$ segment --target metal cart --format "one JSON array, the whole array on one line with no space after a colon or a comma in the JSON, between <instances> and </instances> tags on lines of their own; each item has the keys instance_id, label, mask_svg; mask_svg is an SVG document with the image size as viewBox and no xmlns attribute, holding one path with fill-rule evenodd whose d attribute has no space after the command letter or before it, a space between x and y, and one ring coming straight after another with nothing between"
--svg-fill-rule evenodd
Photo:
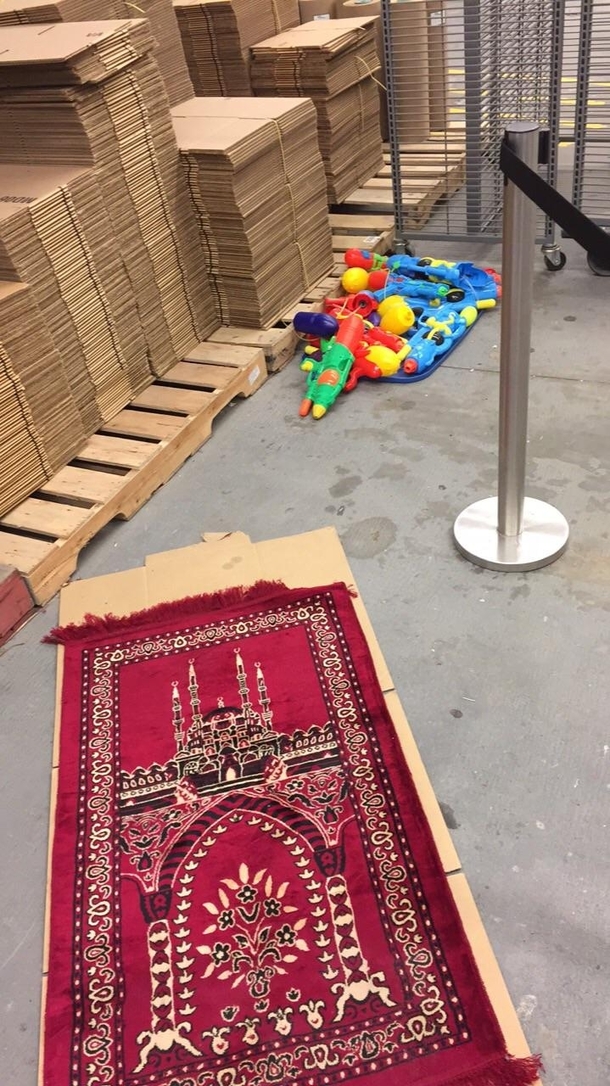
<instances>
[{"instance_id":1,"label":"metal cart","mask_svg":"<svg viewBox=\"0 0 610 1086\"><path fill-rule=\"evenodd\" d=\"M604 229L610 227L610 0L566 0L562 87L563 115L560 130L560 147L573 145L572 202ZM588 260L591 270L600 275L610 276L610 267L602 265L590 256Z\"/></svg>"},{"instance_id":2,"label":"metal cart","mask_svg":"<svg viewBox=\"0 0 610 1086\"><path fill-rule=\"evenodd\" d=\"M503 179L497 163L506 124L516 117L534 121L550 131L548 161L540 173L553 187L557 185L565 0L381 0L388 107L389 151L392 171L397 250L404 250L419 237L436 240L496 242L500 240ZM412 193L423 170L434 180L433 163L438 169L441 195L424 223ZM566 264L552 222L539 214L537 231L547 266L554 271ZM424 16L428 27L428 52L418 56L414 46L420 41ZM603 1L610 11L610 0Z\"/></svg>"}]
</instances>

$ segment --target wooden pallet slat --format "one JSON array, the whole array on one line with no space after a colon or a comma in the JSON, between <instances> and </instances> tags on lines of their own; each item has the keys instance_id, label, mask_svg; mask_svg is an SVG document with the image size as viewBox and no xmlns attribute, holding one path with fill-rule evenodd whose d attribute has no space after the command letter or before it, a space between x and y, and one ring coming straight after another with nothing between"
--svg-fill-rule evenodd
<instances>
[{"instance_id":1,"label":"wooden pallet slat","mask_svg":"<svg viewBox=\"0 0 610 1086\"><path fill-rule=\"evenodd\" d=\"M426 176L432 170L438 166L442 167L459 165L464 160L464 153L457 151L437 152L433 151L425 154L401 152L401 161L416 173ZM388 151L383 153L383 161L386 166L391 164L391 155Z\"/></svg>"},{"instance_id":2,"label":"wooden pallet slat","mask_svg":"<svg viewBox=\"0 0 610 1086\"><path fill-rule=\"evenodd\" d=\"M305 300L315 297L320 291L324 292L332 285L333 285L336 279L342 272L340 272L327 276L326 276L317 282L304 296Z\"/></svg>"},{"instance_id":3,"label":"wooden pallet slat","mask_svg":"<svg viewBox=\"0 0 610 1086\"><path fill-rule=\"evenodd\" d=\"M217 367L193 361L176 363L166 374L158 378L159 382L172 384L185 385L189 387L207 389L215 393L230 384L232 380L232 370L228 367Z\"/></svg>"},{"instance_id":4,"label":"wooden pallet slat","mask_svg":"<svg viewBox=\"0 0 610 1086\"><path fill-rule=\"evenodd\" d=\"M333 250L335 255L343 256L346 250L352 248L364 248L369 251L382 254L388 251L393 241L394 229L393 224L391 228L375 234L372 230L369 234L338 234L333 237Z\"/></svg>"},{"instance_id":5,"label":"wooden pallet slat","mask_svg":"<svg viewBox=\"0 0 610 1086\"><path fill-rule=\"evenodd\" d=\"M246 346L233 345L233 349L228 352L218 345L218 341L211 338L204 343L200 344L184 356L184 362L208 363L215 366L235 368L248 364L252 357L250 348Z\"/></svg>"},{"instance_id":6,"label":"wooden pallet slat","mask_svg":"<svg viewBox=\"0 0 610 1086\"><path fill-rule=\"evenodd\" d=\"M102 430L104 434L154 439L159 441L171 436L180 426L180 419L169 415L147 410L137 410L126 408L118 413L110 422L103 425Z\"/></svg>"},{"instance_id":7,"label":"wooden pallet slat","mask_svg":"<svg viewBox=\"0 0 610 1086\"><path fill-rule=\"evenodd\" d=\"M29 531L34 534L50 536L56 538L65 538L82 525L89 515L89 507L66 504L33 497L27 499L1 519L3 527Z\"/></svg>"},{"instance_id":8,"label":"wooden pallet slat","mask_svg":"<svg viewBox=\"0 0 610 1086\"><path fill-rule=\"evenodd\" d=\"M154 453L154 445L139 441L97 433L81 447L75 459L101 465L128 468L141 468Z\"/></svg>"},{"instance_id":9,"label":"wooden pallet slat","mask_svg":"<svg viewBox=\"0 0 610 1086\"><path fill-rule=\"evenodd\" d=\"M275 327L265 330L230 326L221 328L209 338L213 342L237 345L245 345L262 349L264 353L268 373L275 373L282 369L291 359L295 353L296 341L296 335L291 327Z\"/></svg>"},{"instance_id":10,"label":"wooden pallet slat","mask_svg":"<svg viewBox=\"0 0 610 1086\"><path fill-rule=\"evenodd\" d=\"M0 564L13 566L27 578L28 574L53 552L56 547L55 543L28 536L12 533L2 530L0 534Z\"/></svg>"},{"instance_id":11,"label":"wooden pallet slat","mask_svg":"<svg viewBox=\"0 0 610 1086\"><path fill-rule=\"evenodd\" d=\"M415 193L411 192L403 193L403 206L406 210L406 219L407 225L423 225L429 217L435 203L443 196L442 190L440 186L432 191ZM392 204L392 196L391 189L370 187L357 190L349 197L354 207L367 208L373 212L379 209L385 210Z\"/></svg>"},{"instance_id":12,"label":"wooden pallet slat","mask_svg":"<svg viewBox=\"0 0 610 1086\"><path fill-rule=\"evenodd\" d=\"M464 141L457 139L449 139L444 147L444 140L440 135L437 137L432 133L427 141L419 143L405 143L398 146L401 153L423 155L445 155L445 150L449 153L464 153L466 148ZM386 145L383 147L389 151L389 146Z\"/></svg>"},{"instance_id":13,"label":"wooden pallet slat","mask_svg":"<svg viewBox=\"0 0 610 1086\"><path fill-rule=\"evenodd\" d=\"M391 194L390 190L377 190L363 187L354 191L349 198L349 206L370 207L374 211L378 209L387 210L391 199ZM417 202L410 193L409 198L404 203L415 205Z\"/></svg>"},{"instance_id":14,"label":"wooden pallet slat","mask_svg":"<svg viewBox=\"0 0 610 1086\"><path fill-rule=\"evenodd\" d=\"M84 501L92 505L110 501L122 486L123 476L115 474L67 465L55 474L50 480L39 488L41 493L57 498L63 498Z\"/></svg>"},{"instance_id":15,"label":"wooden pallet slat","mask_svg":"<svg viewBox=\"0 0 610 1086\"><path fill-rule=\"evenodd\" d=\"M428 180L424 187L420 179L403 179L402 187L403 201L405 200L405 194L408 201L422 202L431 200L435 202L443 196L447 188L442 179ZM387 200L392 200L392 181L390 177L374 177L364 187L365 191L377 190L385 194Z\"/></svg>"},{"instance_id":16,"label":"wooden pallet slat","mask_svg":"<svg viewBox=\"0 0 610 1086\"><path fill-rule=\"evenodd\" d=\"M406 156L401 162L401 179L410 180L421 185L430 180L435 181L448 178L461 169L461 161L452 162L447 164L436 164L429 167L412 165ZM391 178L392 174L391 164L388 163L381 168L376 177Z\"/></svg>"},{"instance_id":17,"label":"wooden pallet slat","mask_svg":"<svg viewBox=\"0 0 610 1086\"><path fill-rule=\"evenodd\" d=\"M38 494L0 519L0 560L15 566L23 574L36 603L45 603L75 570L81 548L114 517L128 518L211 436L213 419L234 397L251 395L265 381L267 374L283 368L295 353L298 339L290 323L298 310L321 310L324 298L339 294L345 249L357 246L384 254L392 245L394 227L392 209L380 207L369 214L350 214L348 208L332 215L334 266L319 279L304 298L285 313L275 326L266 330L246 328L221 328L140 393L83 445L72 463L63 468L40 488Z\"/></svg>"},{"instance_id":18,"label":"wooden pallet slat","mask_svg":"<svg viewBox=\"0 0 610 1086\"><path fill-rule=\"evenodd\" d=\"M393 216L376 216L373 222L369 216L362 215L331 213L329 217L333 233L337 230L337 235L348 229L350 233L360 235L372 235L378 232L385 233L394 229L394 221Z\"/></svg>"},{"instance_id":19,"label":"wooden pallet slat","mask_svg":"<svg viewBox=\"0 0 610 1086\"><path fill-rule=\"evenodd\" d=\"M401 185L403 190L411 188L432 186L440 182L443 190L440 196L436 195L436 200L453 194L463 183L465 172L463 157L461 155L459 161L446 167L435 166L428 170L410 167L407 160L401 170ZM392 173L390 165L386 165L379 172L377 178L391 179Z\"/></svg>"},{"instance_id":20,"label":"wooden pallet slat","mask_svg":"<svg viewBox=\"0 0 610 1086\"><path fill-rule=\"evenodd\" d=\"M292 322L296 314L300 312L312 312L321 309L321 303L309 302L303 300L285 312L282 319L288 323Z\"/></svg>"},{"instance_id":21,"label":"wooden pallet slat","mask_svg":"<svg viewBox=\"0 0 610 1086\"><path fill-rule=\"evenodd\" d=\"M214 399L214 394L198 389L176 388L155 383L147 388L132 401L133 407L166 412L181 415L194 415Z\"/></svg>"}]
</instances>

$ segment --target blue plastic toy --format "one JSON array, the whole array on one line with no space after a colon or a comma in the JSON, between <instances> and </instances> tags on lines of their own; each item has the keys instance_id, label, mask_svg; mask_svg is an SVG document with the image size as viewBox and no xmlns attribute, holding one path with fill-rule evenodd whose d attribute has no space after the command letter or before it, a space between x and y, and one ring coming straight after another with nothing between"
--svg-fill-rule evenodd
<instances>
[{"instance_id":1,"label":"blue plastic toy","mask_svg":"<svg viewBox=\"0 0 610 1086\"><path fill-rule=\"evenodd\" d=\"M383 289L373 292L378 303L390 295L402 295L415 313L416 323L407 336L411 349L401 369L396 374L382 379L396 383L413 383L429 377L445 360L467 333L477 318L479 311L495 307L501 295L499 276L467 262L453 265L445 262L402 256L388 259L389 275Z\"/></svg>"},{"instance_id":2,"label":"blue plastic toy","mask_svg":"<svg viewBox=\"0 0 610 1086\"><path fill-rule=\"evenodd\" d=\"M405 335L410 349L397 373L380 379L402 383L411 383L429 376L437 369L467 333L481 311L495 307L501 296L501 277L492 269L480 268L470 262L453 262L402 255L380 257L362 250L350 249L344 254L348 269L361 268L369 277L368 289L360 289L359 298L368 300L378 307L384 300L396 297L403 298L415 315L415 324ZM352 298L338 299L337 304L351 309ZM375 324L374 311L368 318ZM331 300L326 301L330 311Z\"/></svg>"},{"instance_id":3,"label":"blue plastic toy","mask_svg":"<svg viewBox=\"0 0 610 1086\"><path fill-rule=\"evenodd\" d=\"M436 369L467 332L478 317L478 311L474 306L468 305L458 312L449 306L442 307L423 319L420 317L415 330L408 338L410 349L409 353L403 364L403 372L394 376L393 380L421 380Z\"/></svg>"}]
</instances>

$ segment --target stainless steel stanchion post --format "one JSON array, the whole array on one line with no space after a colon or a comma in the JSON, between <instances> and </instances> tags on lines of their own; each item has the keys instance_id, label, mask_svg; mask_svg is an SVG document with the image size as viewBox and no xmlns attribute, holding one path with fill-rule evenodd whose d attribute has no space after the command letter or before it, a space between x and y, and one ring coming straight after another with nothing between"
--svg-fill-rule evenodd
<instances>
[{"instance_id":1,"label":"stainless steel stanchion post","mask_svg":"<svg viewBox=\"0 0 610 1086\"><path fill-rule=\"evenodd\" d=\"M522 571L536 569L552 562L562 554L568 543L569 527L563 515L550 504L525 496L525 481L533 277L536 229L536 206L512 181L507 181L504 192L500 382L499 467L498 496L475 502L459 515L454 526L454 537L457 548L469 560L486 568L508 571ZM532 122L515 122L506 129L506 138L512 151L533 169L537 168L539 126Z\"/></svg>"}]
</instances>

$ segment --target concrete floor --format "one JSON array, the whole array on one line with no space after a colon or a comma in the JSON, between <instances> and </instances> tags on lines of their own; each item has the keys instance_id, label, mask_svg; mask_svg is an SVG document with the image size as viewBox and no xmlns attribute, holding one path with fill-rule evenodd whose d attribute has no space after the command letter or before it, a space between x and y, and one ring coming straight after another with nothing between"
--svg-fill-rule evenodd
<instances>
[{"instance_id":1,"label":"concrete floor","mask_svg":"<svg viewBox=\"0 0 610 1086\"><path fill-rule=\"evenodd\" d=\"M294 363L251 399L228 409L216 423L213 439L128 523L113 523L86 549L77 576L85 578L140 564L146 554L196 542L202 530L242 529L258 540L335 524L342 538L532 1048L544 1052L549 1086L608 1086L610 1007L608 872L610 641L610 557L607 468L609 441L608 281L592 278L579 251L568 245L569 265L561 275L548 274L537 260L532 364L529 493L555 502L572 523L570 551L554 566L525 576L488 573L460 559L449 535L453 518L469 501L495 492L499 315L487 314L464 344L431 380L409 388L367 385L345 399L319 424L296 417L304 379ZM2 789L0 811L3 829L1 901L2 1082L9 1086L34 1086L36 1075L50 756L54 703L55 652L39 640L57 618L54 601L0 651ZM498 251L430 246L431 251L499 264Z\"/></svg>"}]
</instances>

